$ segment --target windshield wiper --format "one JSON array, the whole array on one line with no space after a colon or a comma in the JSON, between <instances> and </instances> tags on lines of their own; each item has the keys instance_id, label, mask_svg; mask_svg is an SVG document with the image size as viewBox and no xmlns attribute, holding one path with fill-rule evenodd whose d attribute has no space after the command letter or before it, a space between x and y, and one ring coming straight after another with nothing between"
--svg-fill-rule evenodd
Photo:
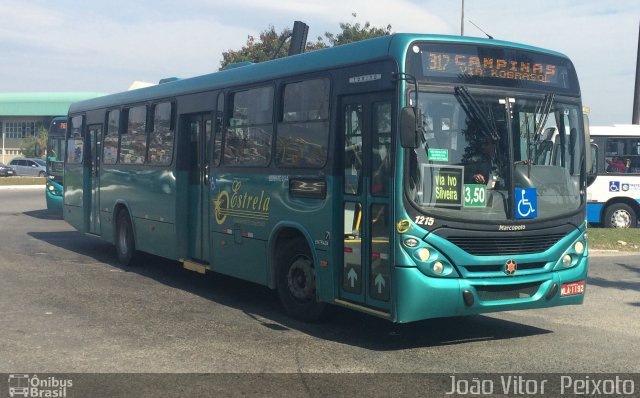
<instances>
[{"instance_id":1,"label":"windshield wiper","mask_svg":"<svg viewBox=\"0 0 640 398\"><path fill-rule=\"evenodd\" d=\"M533 156L537 157L539 151L538 147L542 137L542 133L548 119L554 101L555 93L546 93L542 101L537 102L533 115L534 119L534 127L533 144L531 141L530 132L527 127L527 153L529 159L533 159ZM540 115L539 119L536 118Z\"/></svg>"},{"instance_id":2,"label":"windshield wiper","mask_svg":"<svg viewBox=\"0 0 640 398\"><path fill-rule=\"evenodd\" d=\"M549 114L554 101L555 93L547 93L542 101L539 101L536 105L535 113L534 114L534 119L540 113L541 117L537 122L535 128L535 134L534 136L537 141L541 135L543 129L548 119Z\"/></svg>"},{"instance_id":3,"label":"windshield wiper","mask_svg":"<svg viewBox=\"0 0 640 398\"><path fill-rule=\"evenodd\" d=\"M489 119L475 99L464 86L456 86L454 90L457 98L465 112L473 119L473 121L479 125L483 134L495 141L499 141L499 135L493 118Z\"/></svg>"}]
</instances>

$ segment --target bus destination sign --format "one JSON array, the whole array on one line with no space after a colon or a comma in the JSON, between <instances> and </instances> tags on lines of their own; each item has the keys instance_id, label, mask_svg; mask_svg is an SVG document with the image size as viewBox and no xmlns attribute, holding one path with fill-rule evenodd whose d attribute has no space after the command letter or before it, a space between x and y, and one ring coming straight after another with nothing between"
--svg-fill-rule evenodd
<instances>
[{"instance_id":1,"label":"bus destination sign","mask_svg":"<svg viewBox=\"0 0 640 398\"><path fill-rule=\"evenodd\" d=\"M426 75L431 75L440 73L458 75L463 75L516 80L530 80L545 83L557 83L558 76L556 65L545 63L503 58L498 58L486 56L482 57L459 53L437 52L425 52L423 58L425 63Z\"/></svg>"},{"instance_id":2,"label":"bus destination sign","mask_svg":"<svg viewBox=\"0 0 640 398\"><path fill-rule=\"evenodd\" d=\"M498 45L494 46L451 43L419 43L412 46L407 59L409 73L430 82L439 82L455 84L473 84L534 89L547 91L551 89L573 94L579 94L579 87L573 66L569 60L559 55Z\"/></svg>"}]
</instances>

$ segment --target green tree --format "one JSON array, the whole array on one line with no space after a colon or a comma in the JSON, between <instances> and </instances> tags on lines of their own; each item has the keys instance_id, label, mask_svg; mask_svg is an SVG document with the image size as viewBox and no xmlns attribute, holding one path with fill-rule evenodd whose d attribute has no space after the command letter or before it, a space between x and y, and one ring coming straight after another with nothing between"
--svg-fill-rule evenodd
<instances>
[{"instance_id":1,"label":"green tree","mask_svg":"<svg viewBox=\"0 0 640 398\"><path fill-rule=\"evenodd\" d=\"M40 126L38 134L34 135L30 135L23 138L21 142L20 149L24 157L28 157L32 158L36 157L36 144L39 144L41 151L41 158L45 155L44 150L45 152L48 137L48 133L47 129L42 126Z\"/></svg>"},{"instance_id":2,"label":"green tree","mask_svg":"<svg viewBox=\"0 0 640 398\"><path fill-rule=\"evenodd\" d=\"M290 42L286 39L291 35L291 28L285 28L282 32L278 33L272 24L267 29L261 32L258 38L251 35L248 36L246 44L239 50L229 50L222 53L223 58L220 64L220 70L224 69L227 65L247 61L256 63L287 56ZM306 49L307 52L320 49L387 35L391 35L391 25L387 25L385 28L372 26L368 21L363 24L357 23L339 23L341 31L336 34L329 32L325 32L323 36L317 37L316 41L311 41L307 42ZM357 14L353 13L352 16L357 18Z\"/></svg>"},{"instance_id":3,"label":"green tree","mask_svg":"<svg viewBox=\"0 0 640 398\"><path fill-rule=\"evenodd\" d=\"M372 26L368 21L363 25L357 22L353 24L349 23L341 23L339 24L341 32L335 35L327 31L324 35L331 46L335 46L383 36L390 35L392 27L389 23L385 28ZM353 13L352 16L357 18L357 14ZM317 40L322 41L321 36Z\"/></svg>"}]
</instances>

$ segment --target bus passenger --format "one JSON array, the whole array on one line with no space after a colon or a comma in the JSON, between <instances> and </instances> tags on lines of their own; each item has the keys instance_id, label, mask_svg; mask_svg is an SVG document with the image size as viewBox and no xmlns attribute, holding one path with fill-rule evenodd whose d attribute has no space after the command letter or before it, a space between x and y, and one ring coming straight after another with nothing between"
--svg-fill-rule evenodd
<instances>
[{"instance_id":1,"label":"bus passenger","mask_svg":"<svg viewBox=\"0 0 640 398\"><path fill-rule=\"evenodd\" d=\"M622 173L626 172L627 167L620 156L616 156L612 159L614 160L606 159L605 158L606 163L610 166L607 166L607 171L610 172L615 172Z\"/></svg>"}]
</instances>

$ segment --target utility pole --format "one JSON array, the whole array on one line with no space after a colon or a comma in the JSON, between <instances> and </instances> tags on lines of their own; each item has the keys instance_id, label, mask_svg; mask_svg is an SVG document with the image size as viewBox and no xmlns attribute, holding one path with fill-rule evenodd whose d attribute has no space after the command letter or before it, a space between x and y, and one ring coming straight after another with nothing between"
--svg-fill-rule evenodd
<instances>
[{"instance_id":1,"label":"utility pole","mask_svg":"<svg viewBox=\"0 0 640 398\"><path fill-rule=\"evenodd\" d=\"M464 0L460 0L462 1L461 8L461 36L464 36Z\"/></svg>"},{"instance_id":2,"label":"utility pole","mask_svg":"<svg viewBox=\"0 0 640 398\"><path fill-rule=\"evenodd\" d=\"M638 42L637 57L636 70L635 83L634 96L632 118L632 124L636 125L640 124L640 29L639 31Z\"/></svg>"}]
</instances>

